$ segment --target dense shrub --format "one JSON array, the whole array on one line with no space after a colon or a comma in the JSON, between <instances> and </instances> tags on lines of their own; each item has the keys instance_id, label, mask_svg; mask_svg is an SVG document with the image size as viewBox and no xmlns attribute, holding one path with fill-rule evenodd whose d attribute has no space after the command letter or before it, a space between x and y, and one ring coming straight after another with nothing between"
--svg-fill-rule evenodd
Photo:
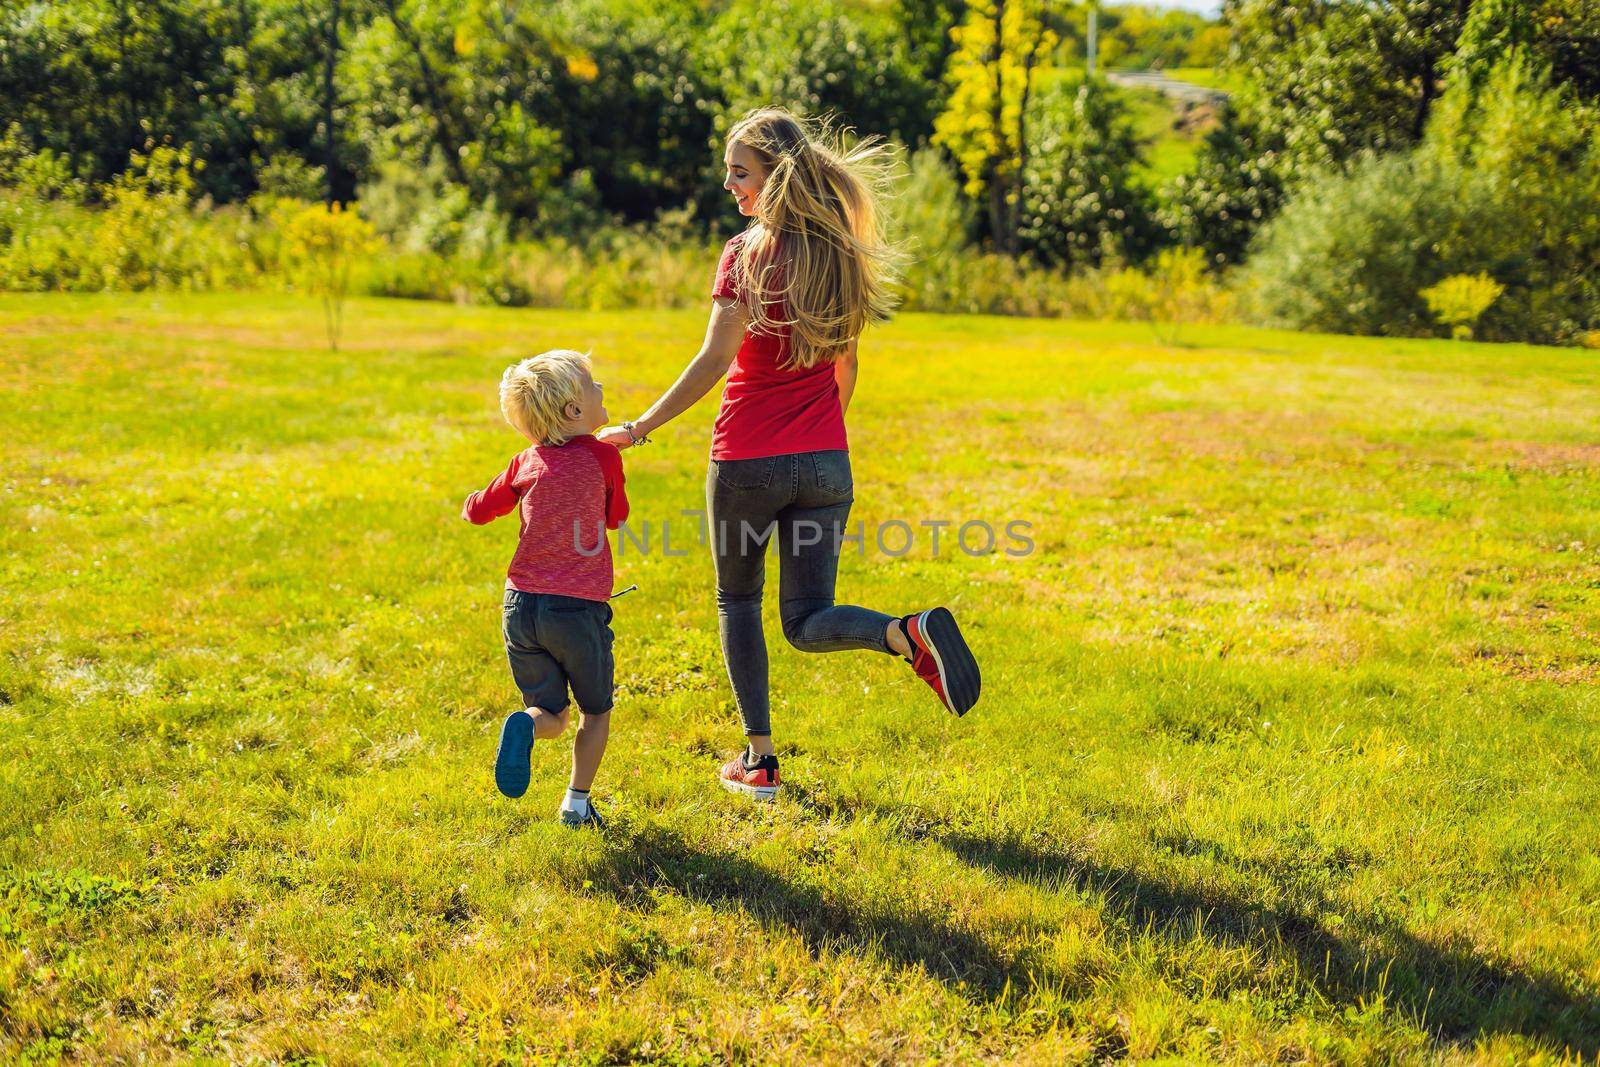
<instances>
[{"instance_id":1,"label":"dense shrub","mask_svg":"<svg viewBox=\"0 0 1600 1067\"><path fill-rule=\"evenodd\" d=\"M1425 336L1440 330L1421 292L1449 276L1483 273L1506 288L1478 322L1476 334L1484 339L1568 343L1600 323L1600 155L1594 148L1595 115L1549 84L1538 70L1515 58L1496 66L1482 92L1452 94L1442 104L1425 142L1415 151L1367 159L1347 173L1307 182L1262 234L1245 279L1253 305L1269 320L1298 328Z\"/></svg>"},{"instance_id":2,"label":"dense shrub","mask_svg":"<svg viewBox=\"0 0 1600 1067\"><path fill-rule=\"evenodd\" d=\"M186 151L160 147L147 154L134 153L130 167L100 189L103 208L91 209L21 189L0 192L0 288L20 291L146 289L194 290L251 284L260 277L260 264L251 252L252 221L249 213L235 209L209 210L209 204L192 204L195 163Z\"/></svg>"},{"instance_id":3,"label":"dense shrub","mask_svg":"<svg viewBox=\"0 0 1600 1067\"><path fill-rule=\"evenodd\" d=\"M889 227L892 239L903 251L903 298L914 304L941 303L937 294L955 291L957 283L954 271L970 241L975 220L973 202L962 192L960 179L939 149L929 148L911 153L889 200Z\"/></svg>"},{"instance_id":4,"label":"dense shrub","mask_svg":"<svg viewBox=\"0 0 1600 1067\"><path fill-rule=\"evenodd\" d=\"M1029 150L1022 191L1024 207L1019 228L1022 249L1049 264L1070 267L1141 258L1149 249L1154 236L1149 203L1134 174L1138 161L1138 147L1127 109L1116 91L1099 79L1058 82L1039 95L1028 125Z\"/></svg>"},{"instance_id":5,"label":"dense shrub","mask_svg":"<svg viewBox=\"0 0 1600 1067\"><path fill-rule=\"evenodd\" d=\"M1085 270L1069 274L1010 258L969 249L949 256L933 273L914 261L904 286L906 310L954 313L1134 320L1156 324L1227 321L1233 312L1233 296L1211 276L1202 271L1195 253L1158 256L1145 270L1129 268Z\"/></svg>"},{"instance_id":6,"label":"dense shrub","mask_svg":"<svg viewBox=\"0 0 1600 1067\"><path fill-rule=\"evenodd\" d=\"M579 308L592 310L669 307L709 307L711 284L720 247L702 242L660 240L640 231L609 231L596 234L585 246L563 241L519 246L512 255L509 269L527 290L530 303L539 306Z\"/></svg>"},{"instance_id":7,"label":"dense shrub","mask_svg":"<svg viewBox=\"0 0 1600 1067\"><path fill-rule=\"evenodd\" d=\"M1456 265L1489 250L1489 242L1470 252L1459 247L1474 236L1462 228L1469 219L1491 213L1492 205L1466 202L1481 190L1463 190L1453 171L1407 153L1372 158L1346 175L1331 174L1309 182L1262 232L1243 278L1251 306L1274 324L1339 332L1417 335L1432 332L1433 322L1419 291L1445 276L1460 272Z\"/></svg>"},{"instance_id":8,"label":"dense shrub","mask_svg":"<svg viewBox=\"0 0 1600 1067\"><path fill-rule=\"evenodd\" d=\"M662 214L650 228L590 226L576 239L511 240L508 221L488 204L475 203L437 162L420 169L383 167L359 208L383 239L341 259L350 293L483 304L609 309L706 306L720 239L701 236L692 208ZM18 189L0 190L0 288L16 290L197 289L261 286L304 288L305 240L295 240L311 218L322 219L324 208L292 196L257 193L245 208L218 209L191 201L194 162L183 152L160 148L99 191L104 207L92 208ZM1020 259L981 254L969 245L973 209L941 152L930 148L910 154L889 196L891 235L906 251L900 285L905 309L1027 315L1209 320L1226 313L1227 296L1209 279L1175 259L1160 259L1152 274L1111 270L1070 275ZM316 174L293 168L274 188L307 192L316 185ZM12 173L50 171L14 156Z\"/></svg>"},{"instance_id":9,"label":"dense shrub","mask_svg":"<svg viewBox=\"0 0 1600 1067\"><path fill-rule=\"evenodd\" d=\"M1180 245L1203 248L1212 264L1221 268L1243 262L1256 231L1282 207L1287 179L1282 138L1230 104L1220 106L1217 125L1207 132L1193 169L1172 179L1158 194L1157 218L1162 228Z\"/></svg>"}]
</instances>

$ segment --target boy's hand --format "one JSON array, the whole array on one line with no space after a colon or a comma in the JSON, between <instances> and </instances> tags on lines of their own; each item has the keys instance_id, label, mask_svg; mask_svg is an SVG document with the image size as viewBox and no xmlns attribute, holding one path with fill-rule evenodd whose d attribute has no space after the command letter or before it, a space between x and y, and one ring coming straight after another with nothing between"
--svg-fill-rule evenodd
<instances>
[{"instance_id":1,"label":"boy's hand","mask_svg":"<svg viewBox=\"0 0 1600 1067\"><path fill-rule=\"evenodd\" d=\"M617 425L605 427L594 435L599 442L612 445L620 449L625 449L633 445L633 438L623 426Z\"/></svg>"}]
</instances>

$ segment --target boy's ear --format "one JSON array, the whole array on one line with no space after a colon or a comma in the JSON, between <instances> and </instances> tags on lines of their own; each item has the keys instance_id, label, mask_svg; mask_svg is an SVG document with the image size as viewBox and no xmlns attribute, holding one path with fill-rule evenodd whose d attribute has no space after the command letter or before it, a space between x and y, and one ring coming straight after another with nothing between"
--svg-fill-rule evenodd
<instances>
[{"instance_id":1,"label":"boy's ear","mask_svg":"<svg viewBox=\"0 0 1600 1067\"><path fill-rule=\"evenodd\" d=\"M566 419L571 420L576 420L581 417L582 411L581 406L573 402L569 402L563 406L563 414Z\"/></svg>"}]
</instances>

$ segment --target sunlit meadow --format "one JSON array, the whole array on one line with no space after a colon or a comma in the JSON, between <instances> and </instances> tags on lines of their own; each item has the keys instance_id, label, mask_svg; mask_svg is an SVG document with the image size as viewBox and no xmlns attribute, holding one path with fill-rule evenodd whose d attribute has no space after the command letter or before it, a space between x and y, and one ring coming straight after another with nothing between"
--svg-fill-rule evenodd
<instances>
[{"instance_id":1,"label":"sunlit meadow","mask_svg":"<svg viewBox=\"0 0 1600 1067\"><path fill-rule=\"evenodd\" d=\"M570 741L539 742L530 794L515 803L496 793L489 770L499 721L516 702L498 633L499 593L516 523L469 527L458 508L520 445L498 415L494 385L507 362L552 346L591 348L615 418L639 412L696 350L703 313L513 311L355 300L338 354L327 352L316 305L277 296L148 294L0 299L0 1057L23 1060L144 1058L725 1063L1221 1061L1518 1063L1600 1055L1600 357L1587 351L1191 328L908 315L863 339L861 385L848 419L866 553L844 556L841 597L892 612L945 603L962 619L984 668L984 699L964 720L947 716L899 663L864 652L808 657L783 646L769 596L776 726L787 786L778 804L758 808L717 788L716 766L741 744L717 648L711 566L682 510L701 507L714 395L626 459L635 523L686 535L670 554L628 545L617 561L617 681L612 746L595 789L609 828L573 834L555 823ZM1032 553L969 555L921 522L1028 522ZM918 530L905 556L876 552L871 531L894 519Z\"/></svg>"}]
</instances>

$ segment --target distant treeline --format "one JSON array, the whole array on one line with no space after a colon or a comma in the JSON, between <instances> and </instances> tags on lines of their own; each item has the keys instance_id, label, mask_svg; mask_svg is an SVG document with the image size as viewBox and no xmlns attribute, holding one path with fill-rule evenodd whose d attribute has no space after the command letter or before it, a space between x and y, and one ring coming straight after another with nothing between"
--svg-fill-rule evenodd
<instances>
[{"instance_id":1,"label":"distant treeline","mask_svg":"<svg viewBox=\"0 0 1600 1067\"><path fill-rule=\"evenodd\" d=\"M1085 5L1001 0L562 0L534 5L513 0L16 0L0 7L0 188L0 285L40 287L107 274L71 263L82 219L36 205L125 206L158 148L179 152L191 203L244 206L258 222L279 199L354 201L396 250L482 265L512 243L584 243L614 228L650 227L666 241L701 242L741 224L720 186L719 139L735 115L774 102L900 142L917 159L895 206L926 257L980 250L1059 274L1138 265L1172 248L1195 249L1238 290L1240 312L1297 326L1398 333L1459 329L1464 310L1438 312L1423 294L1445 281L1483 305L1468 327L1487 337L1569 342L1600 328L1600 160L1594 147L1600 84L1600 7L1589 0L1228 0L1218 22L1187 13L1114 5L1099 14L1103 66L1219 66L1233 94L1226 105L1173 118L1206 134L1192 168L1156 182L1145 165L1150 135L1135 135L1129 97L1083 72L1088 15Z\"/></svg>"}]
</instances>

